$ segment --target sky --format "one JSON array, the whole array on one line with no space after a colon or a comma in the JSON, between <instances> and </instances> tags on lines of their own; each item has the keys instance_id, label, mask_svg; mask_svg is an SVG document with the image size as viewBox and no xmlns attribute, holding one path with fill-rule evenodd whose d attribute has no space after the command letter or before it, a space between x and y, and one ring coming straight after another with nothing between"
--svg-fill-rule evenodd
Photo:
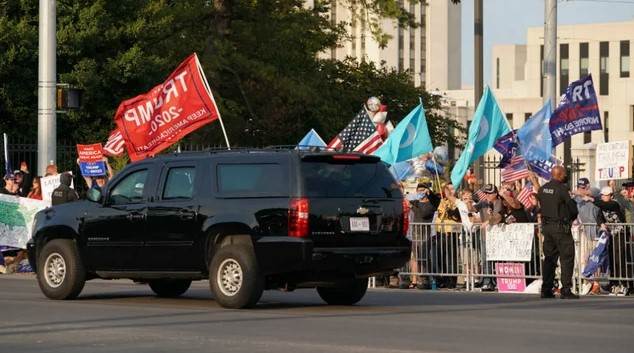
<instances>
[{"instance_id":1,"label":"sky","mask_svg":"<svg viewBox=\"0 0 634 353\"><path fill-rule=\"evenodd\" d=\"M525 44L528 27L544 27L544 0L483 0L484 45L484 84L491 84L491 58L492 46L500 44ZM562 25L627 21L634 20L634 0L558 0L558 25ZM471 87L474 83L473 6L474 0L462 0L462 84Z\"/></svg>"}]
</instances>

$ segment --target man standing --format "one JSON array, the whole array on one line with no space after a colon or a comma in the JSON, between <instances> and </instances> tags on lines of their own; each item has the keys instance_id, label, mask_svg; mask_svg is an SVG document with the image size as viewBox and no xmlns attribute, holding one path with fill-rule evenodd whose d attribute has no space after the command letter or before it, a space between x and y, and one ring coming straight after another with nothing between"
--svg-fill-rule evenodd
<instances>
[{"instance_id":1,"label":"man standing","mask_svg":"<svg viewBox=\"0 0 634 353\"><path fill-rule=\"evenodd\" d=\"M579 299L579 296L572 292L572 277L575 257L574 242L571 231L572 221L577 218L578 212L576 204L570 195L567 185L568 179L565 169L560 166L554 166L551 173L552 179L541 187L538 192L538 198L542 211L543 254L544 252L541 298L554 298L553 287L557 262L560 257L562 286L560 299Z\"/></svg>"},{"instance_id":2,"label":"man standing","mask_svg":"<svg viewBox=\"0 0 634 353\"><path fill-rule=\"evenodd\" d=\"M60 186L53 190L52 197L52 204L53 206L78 200L79 198L75 190L70 187L72 179L72 175L70 173L66 172L60 175Z\"/></svg>"}]
</instances>

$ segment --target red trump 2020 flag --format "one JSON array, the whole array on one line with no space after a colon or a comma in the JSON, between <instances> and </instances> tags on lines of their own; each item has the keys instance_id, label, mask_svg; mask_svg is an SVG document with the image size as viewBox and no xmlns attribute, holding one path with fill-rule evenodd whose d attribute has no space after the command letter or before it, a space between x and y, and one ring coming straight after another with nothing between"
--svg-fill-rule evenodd
<instances>
[{"instance_id":1,"label":"red trump 2020 flag","mask_svg":"<svg viewBox=\"0 0 634 353\"><path fill-rule=\"evenodd\" d=\"M204 79L202 71L196 54L192 54L170 75L164 83L155 87L149 92L123 102L119 106L115 116L115 121L126 143L126 147L131 161L136 161L155 155L183 137L201 126L219 118L219 114L211 92Z\"/></svg>"}]
</instances>

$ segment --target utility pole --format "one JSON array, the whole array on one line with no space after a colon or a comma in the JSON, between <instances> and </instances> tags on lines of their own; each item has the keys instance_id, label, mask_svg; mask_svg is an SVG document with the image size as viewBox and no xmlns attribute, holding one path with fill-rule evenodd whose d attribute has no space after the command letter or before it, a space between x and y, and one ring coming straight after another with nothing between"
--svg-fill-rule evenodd
<instances>
[{"instance_id":1,"label":"utility pole","mask_svg":"<svg viewBox=\"0 0 634 353\"><path fill-rule=\"evenodd\" d=\"M483 93L483 81L484 83L483 74L483 0L474 0L474 60L475 64L474 73L474 110L479 103ZM484 157L480 157L477 162L474 170L477 180L484 179Z\"/></svg>"},{"instance_id":2,"label":"utility pole","mask_svg":"<svg viewBox=\"0 0 634 353\"><path fill-rule=\"evenodd\" d=\"M39 54L38 77L38 155L37 174L44 175L46 166L52 161L56 161L56 0L39 0Z\"/></svg>"},{"instance_id":3,"label":"utility pole","mask_svg":"<svg viewBox=\"0 0 634 353\"><path fill-rule=\"evenodd\" d=\"M545 104L549 98L553 108L557 106L557 99L558 95L557 90L557 0L545 0L544 28L544 73L545 79L543 99ZM571 163L571 144L570 137L563 142L564 158L564 166L570 173Z\"/></svg>"}]
</instances>

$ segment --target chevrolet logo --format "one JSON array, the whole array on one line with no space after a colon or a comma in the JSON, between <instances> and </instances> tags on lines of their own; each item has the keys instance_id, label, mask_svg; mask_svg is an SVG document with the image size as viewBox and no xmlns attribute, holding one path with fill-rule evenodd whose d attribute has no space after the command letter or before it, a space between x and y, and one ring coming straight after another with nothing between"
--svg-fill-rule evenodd
<instances>
[{"instance_id":1,"label":"chevrolet logo","mask_svg":"<svg viewBox=\"0 0 634 353\"><path fill-rule=\"evenodd\" d=\"M368 213L369 211L368 209L363 207L360 207L355 211L359 214L364 215Z\"/></svg>"}]
</instances>

